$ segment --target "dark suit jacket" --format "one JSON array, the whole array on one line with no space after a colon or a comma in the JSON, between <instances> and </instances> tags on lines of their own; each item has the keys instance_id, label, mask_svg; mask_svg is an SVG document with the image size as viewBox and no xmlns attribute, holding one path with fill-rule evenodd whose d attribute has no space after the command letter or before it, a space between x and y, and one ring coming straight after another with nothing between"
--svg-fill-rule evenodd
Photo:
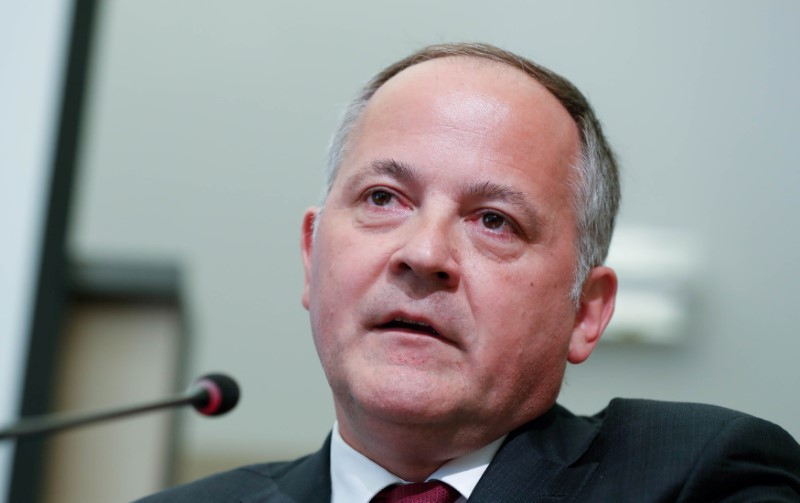
<instances>
[{"instance_id":1,"label":"dark suit jacket","mask_svg":"<svg viewBox=\"0 0 800 503\"><path fill-rule=\"evenodd\" d=\"M713 502L800 501L800 447L789 434L775 425L742 413L708 405L616 399L602 412L592 417L578 417L557 405L544 415L516 430L509 435L476 487L468 502ZM292 462L253 465L217 475L146 498L142 503L203 503L208 502L275 503L328 502L331 491L328 439L319 452Z\"/></svg>"}]
</instances>

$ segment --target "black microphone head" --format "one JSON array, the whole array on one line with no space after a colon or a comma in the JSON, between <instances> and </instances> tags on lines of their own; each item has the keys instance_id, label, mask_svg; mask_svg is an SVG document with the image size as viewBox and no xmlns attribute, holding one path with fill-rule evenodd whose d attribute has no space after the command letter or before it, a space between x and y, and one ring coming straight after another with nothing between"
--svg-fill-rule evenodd
<instances>
[{"instance_id":1,"label":"black microphone head","mask_svg":"<svg viewBox=\"0 0 800 503\"><path fill-rule=\"evenodd\" d=\"M195 409L203 415L214 416L225 414L236 406L240 397L240 390L238 385L235 380L228 376L223 374L208 374L197 379L192 387L201 389L192 404Z\"/></svg>"}]
</instances>

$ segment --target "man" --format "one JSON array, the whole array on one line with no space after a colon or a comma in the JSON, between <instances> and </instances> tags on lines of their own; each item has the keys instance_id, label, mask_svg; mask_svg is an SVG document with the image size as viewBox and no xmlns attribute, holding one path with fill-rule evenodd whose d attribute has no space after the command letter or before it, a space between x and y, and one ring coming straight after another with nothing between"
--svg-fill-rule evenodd
<instances>
[{"instance_id":1,"label":"man","mask_svg":"<svg viewBox=\"0 0 800 503\"><path fill-rule=\"evenodd\" d=\"M781 428L744 414L709 406L616 399L595 418L577 417L555 404L567 362L580 363L590 355L612 315L617 283L614 271L604 266L620 195L615 161L590 106L578 90L561 77L511 53L487 45L457 44L427 48L383 70L351 105L332 144L324 205L305 214L301 247L306 274L303 305L309 310L315 344L334 396L337 424L321 452L293 462L246 467L159 494L153 501L324 501L345 502L394 501L800 501L800 446ZM425 493L418 499L403 500L405 493Z\"/></svg>"}]
</instances>

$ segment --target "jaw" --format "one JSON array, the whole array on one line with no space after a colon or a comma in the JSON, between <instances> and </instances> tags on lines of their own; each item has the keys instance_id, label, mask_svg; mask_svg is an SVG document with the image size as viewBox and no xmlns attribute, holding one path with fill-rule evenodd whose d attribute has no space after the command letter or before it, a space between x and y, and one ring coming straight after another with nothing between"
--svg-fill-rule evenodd
<instances>
[{"instance_id":1,"label":"jaw","mask_svg":"<svg viewBox=\"0 0 800 503\"><path fill-rule=\"evenodd\" d=\"M373 368L371 373L331 382L341 434L351 446L388 470L408 480L423 480L434 471L449 460L481 448L548 410L555 400L559 385L552 389L532 388L532 395L516 400L493 396L491 389L483 392L474 389L466 378L432 370L426 367L396 367L388 366ZM477 401L483 393L488 401L514 403L514 407L488 415L485 408L470 402L459 402L465 395Z\"/></svg>"}]
</instances>

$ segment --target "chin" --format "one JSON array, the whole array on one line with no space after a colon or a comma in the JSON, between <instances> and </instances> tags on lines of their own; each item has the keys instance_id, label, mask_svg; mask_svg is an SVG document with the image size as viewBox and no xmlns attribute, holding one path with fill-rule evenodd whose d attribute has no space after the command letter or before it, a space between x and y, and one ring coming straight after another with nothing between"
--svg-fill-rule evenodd
<instances>
[{"instance_id":1,"label":"chin","mask_svg":"<svg viewBox=\"0 0 800 503\"><path fill-rule=\"evenodd\" d=\"M394 374L389 378L373 378L349 389L349 401L363 413L389 421L410 424L423 423L427 424L445 421L457 414L460 394L452 384L422 372L403 372Z\"/></svg>"}]
</instances>

